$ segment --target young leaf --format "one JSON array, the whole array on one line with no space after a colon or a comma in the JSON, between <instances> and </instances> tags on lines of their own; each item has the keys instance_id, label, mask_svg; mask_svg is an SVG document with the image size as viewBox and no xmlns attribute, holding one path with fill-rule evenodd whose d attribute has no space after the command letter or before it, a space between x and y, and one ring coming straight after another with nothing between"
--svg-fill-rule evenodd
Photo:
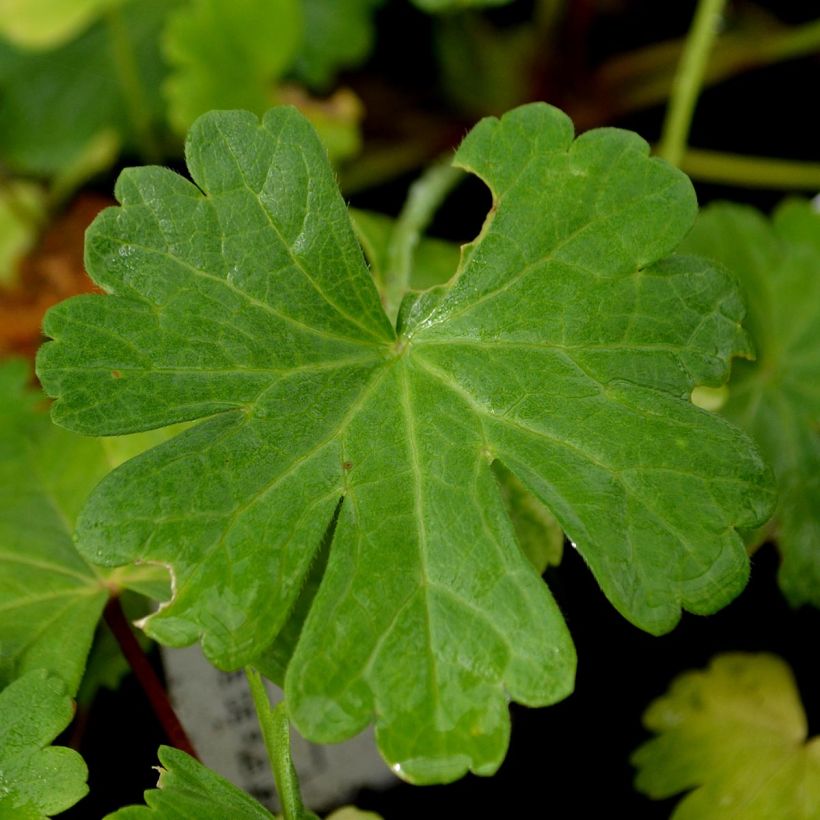
<instances>
[{"instance_id":1,"label":"young leaf","mask_svg":"<svg viewBox=\"0 0 820 820\"><path fill-rule=\"evenodd\" d=\"M211 109L244 108L261 115L275 100L275 83L292 63L302 38L302 15L298 0L193 0L170 16L163 37L164 51L171 67L165 90L169 105L169 120L183 135L197 116Z\"/></svg>"},{"instance_id":2,"label":"young leaf","mask_svg":"<svg viewBox=\"0 0 820 820\"><path fill-rule=\"evenodd\" d=\"M80 33L109 7L121 2L123 0L0 0L0 34L16 44L25 48L40 49L53 48L62 44Z\"/></svg>"},{"instance_id":3,"label":"young leaf","mask_svg":"<svg viewBox=\"0 0 820 820\"><path fill-rule=\"evenodd\" d=\"M36 409L37 394L24 388L28 370L24 363L15 361L0 366L0 603L0 684L7 683L32 669L45 668L60 675L73 695L78 689L93 635L112 586L130 586L156 594L162 590L161 575L165 572L154 567L138 567L107 573L92 569L78 553L72 539L73 523L79 508L89 491L113 465L103 441L81 437L53 427L46 412Z\"/></svg>"},{"instance_id":4,"label":"young leaf","mask_svg":"<svg viewBox=\"0 0 820 820\"><path fill-rule=\"evenodd\" d=\"M757 351L757 361L735 363L723 413L753 436L775 470L779 492L779 504L772 526L782 554L779 582L791 604L811 603L820 607L820 274L820 214L813 211L809 203L792 200L779 207L771 222L749 207L729 204L712 205L702 213L686 242L686 247L722 262L740 280L749 304L748 326Z\"/></svg>"},{"instance_id":5,"label":"young leaf","mask_svg":"<svg viewBox=\"0 0 820 820\"><path fill-rule=\"evenodd\" d=\"M245 792L183 752L167 746L161 746L157 755L162 765L157 788L144 792L146 806L129 806L107 815L105 820L148 820L155 817L164 820L188 820L192 818L229 818L233 820L274 820L274 816Z\"/></svg>"},{"instance_id":6,"label":"young leaf","mask_svg":"<svg viewBox=\"0 0 820 820\"><path fill-rule=\"evenodd\" d=\"M374 28L372 20L375 11L385 0L336 0L332 3L322 0L302 0L304 23L304 38L294 67L296 75L309 86L322 89L329 85L339 70L352 67L361 62L371 50L374 37Z\"/></svg>"},{"instance_id":7,"label":"young leaf","mask_svg":"<svg viewBox=\"0 0 820 820\"><path fill-rule=\"evenodd\" d=\"M4 165L18 172L49 176L77 163L98 143L101 134L118 134L125 147L142 151L140 122L134 120L135 115L149 122L158 122L164 115L159 89L165 68L157 43L161 27L169 10L176 5L175 0L140 0L127 3L117 10L127 35L126 49L133 52L136 76L129 79L138 82L144 110L135 112L123 79L115 38L110 27L103 21L96 22L80 37L52 51L31 53L15 49L0 40L0 157Z\"/></svg>"},{"instance_id":8,"label":"young leaf","mask_svg":"<svg viewBox=\"0 0 820 820\"><path fill-rule=\"evenodd\" d=\"M636 788L654 798L665 798L690 790L674 811L673 820L721 820L727 817L741 817L745 820L809 820L816 817L820 799L820 737L807 741L807 723L790 669L781 659L768 654L751 655L736 653L717 656L705 672L687 672L674 681L668 693L652 703L644 716L645 727L659 735L636 750L631 761L638 769Z\"/></svg>"},{"instance_id":9,"label":"young leaf","mask_svg":"<svg viewBox=\"0 0 820 820\"><path fill-rule=\"evenodd\" d=\"M406 778L425 783L496 770L509 736L508 699L539 706L563 698L572 688L575 658L571 640L551 595L518 546L490 467L497 458L554 513L617 608L636 624L657 634L674 627L682 608L707 613L728 602L746 582L747 554L735 528L758 526L771 510L770 476L749 439L729 423L690 404L692 386L724 380L730 355L746 349L741 303L729 278L699 259L664 258L690 227L696 208L690 183L633 134L605 128L573 140L571 122L557 109L538 103L480 123L465 140L455 160L488 182L495 199L492 215L449 286L406 299L398 336L385 317L324 152L308 123L294 109L276 108L261 121L244 112L213 112L199 119L188 136L187 160L195 185L162 168L125 170L115 190L122 207L101 213L87 235L87 267L107 295L79 296L49 311L38 368L58 422L84 432L113 435L208 416L205 422L115 470L93 493L77 527L81 550L94 562L160 561L174 567L174 599L145 623L149 634L173 646L200 640L214 664L228 670L245 664L272 642L287 619L331 517L338 515L327 567L284 680L291 716L302 734L317 742L342 741L374 719L381 752Z\"/></svg>"},{"instance_id":10,"label":"young leaf","mask_svg":"<svg viewBox=\"0 0 820 820\"><path fill-rule=\"evenodd\" d=\"M73 705L62 681L43 670L34 670L10 684L0 694L0 817L18 820L39 820L59 813L71 807L87 794L87 768L79 754L68 748L47 745L68 726L74 714Z\"/></svg>"}]
</instances>

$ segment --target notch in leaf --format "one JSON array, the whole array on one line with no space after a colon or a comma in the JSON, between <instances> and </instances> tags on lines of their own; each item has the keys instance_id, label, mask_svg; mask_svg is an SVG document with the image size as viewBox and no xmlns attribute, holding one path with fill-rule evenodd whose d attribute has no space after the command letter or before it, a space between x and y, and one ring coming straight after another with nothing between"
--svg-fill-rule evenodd
<instances>
[{"instance_id":1,"label":"notch in leaf","mask_svg":"<svg viewBox=\"0 0 820 820\"><path fill-rule=\"evenodd\" d=\"M671 629L684 609L705 614L727 603L744 585L749 565L738 529L765 521L772 504L771 477L746 434L689 402L693 386L725 381L730 356L748 353L741 302L730 278L700 259L668 256L690 228L697 206L686 176L648 154L648 146L634 134L607 128L574 138L570 120L555 108L536 103L479 123L457 152L456 163L483 178L495 196L493 212L446 287L407 297L399 337L386 318L323 150L309 124L292 108L274 108L260 121L244 112L212 112L199 119L188 136L187 160L194 184L163 168L126 170L116 186L121 207L102 212L87 235L87 268L108 295L79 296L49 311L38 367L57 423L97 435L119 434L199 418L202 423L120 467L94 491L77 525L80 550L94 562L160 561L174 567L175 597L145 623L147 633L172 646L201 640L206 654L219 668L234 669L262 653L283 627L341 497L327 567L287 670L285 685L290 714L301 733L318 743L343 740L374 720L380 750L398 773L415 782L444 782L470 771L490 775L503 759L509 735L508 700L538 707L564 698L573 688L575 651L557 605L518 545L491 466L497 459L553 512L619 612L653 634Z\"/></svg>"}]
</instances>

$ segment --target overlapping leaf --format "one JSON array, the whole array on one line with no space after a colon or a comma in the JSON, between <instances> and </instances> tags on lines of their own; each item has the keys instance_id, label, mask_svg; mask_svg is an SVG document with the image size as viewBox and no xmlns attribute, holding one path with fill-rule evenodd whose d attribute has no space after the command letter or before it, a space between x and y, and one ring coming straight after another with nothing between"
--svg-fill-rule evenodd
<instances>
[{"instance_id":1,"label":"overlapping leaf","mask_svg":"<svg viewBox=\"0 0 820 820\"><path fill-rule=\"evenodd\" d=\"M733 368L724 414L752 435L775 470L780 497L777 513L766 535L774 534L783 556L779 579L782 589L792 604L811 603L820 607L820 217L807 202L793 200L779 207L771 222L749 207L727 204L712 205L702 213L686 242L686 247L722 262L739 278L749 304L748 326L758 352L755 363L739 362Z\"/></svg>"},{"instance_id":2,"label":"overlapping leaf","mask_svg":"<svg viewBox=\"0 0 820 820\"><path fill-rule=\"evenodd\" d=\"M95 629L111 588L124 585L162 596L164 571L151 567L133 567L113 574L93 569L78 553L72 539L73 525L78 509L92 488L121 458L109 448L126 446L133 453L134 442L116 445L83 437L53 427L44 409L36 409L37 394L24 388L28 368L20 361L0 366L0 686L31 670L43 668L59 674L72 694L77 692ZM152 433L142 447L163 440Z\"/></svg>"},{"instance_id":3,"label":"overlapping leaf","mask_svg":"<svg viewBox=\"0 0 820 820\"><path fill-rule=\"evenodd\" d=\"M726 603L745 583L748 559L736 529L760 525L772 505L771 479L747 436L688 401L694 384L719 384L732 354L746 349L741 304L730 278L697 258L668 257L695 217L695 199L686 177L649 155L645 142L626 132L600 129L574 140L570 121L555 109L538 103L478 124L457 153L457 162L482 177L494 193L494 210L477 241L466 248L452 285L407 298L395 332L384 314L320 144L303 118L292 109L274 109L262 120L236 111L201 117L188 137L187 160L195 185L162 168L124 171L115 192L123 207L103 212L88 234L87 266L109 295L80 296L50 311L38 368L58 422L84 432L113 435L206 416L195 428L125 464L100 484L82 514L77 533L85 556L108 565L148 559L171 564L176 581L173 600L145 623L150 635L175 646L201 639L206 654L223 669L245 664L272 642L286 622L332 516L338 516L326 568L284 680L290 713L301 733L318 742L341 741L374 720L382 754L408 779L429 782L496 770L509 736L508 699L539 706L571 691L575 653L556 604L516 542L491 465L498 459L554 513L619 611L653 633L671 629L683 608L706 613Z\"/></svg>"},{"instance_id":4,"label":"overlapping leaf","mask_svg":"<svg viewBox=\"0 0 820 820\"><path fill-rule=\"evenodd\" d=\"M807 741L807 723L790 669L776 656L736 654L719 655L704 672L689 672L676 679L668 693L651 704L644 717L646 727L659 735L636 750L632 761L639 769L636 788L655 798L664 798L692 790L673 811L673 820L721 820L728 817L741 817L745 820L812 820L820 807L820 737Z\"/></svg>"},{"instance_id":5,"label":"overlapping leaf","mask_svg":"<svg viewBox=\"0 0 820 820\"><path fill-rule=\"evenodd\" d=\"M18 820L40 820L68 809L89 792L86 785L87 769L80 755L71 749L49 745L71 720L75 711L61 679L42 670L34 670L7 686L0 694L0 817Z\"/></svg>"}]
</instances>

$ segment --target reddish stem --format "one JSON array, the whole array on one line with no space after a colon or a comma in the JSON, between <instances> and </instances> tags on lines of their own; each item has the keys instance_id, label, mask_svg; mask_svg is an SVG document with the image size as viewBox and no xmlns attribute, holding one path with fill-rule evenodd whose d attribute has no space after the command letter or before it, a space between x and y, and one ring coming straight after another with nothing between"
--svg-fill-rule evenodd
<instances>
[{"instance_id":1,"label":"reddish stem","mask_svg":"<svg viewBox=\"0 0 820 820\"><path fill-rule=\"evenodd\" d=\"M116 639L122 652L149 701L155 715L172 745L199 760L198 756L170 702L164 687L139 644L125 615L118 597L112 596L106 605L104 613L105 620Z\"/></svg>"}]
</instances>

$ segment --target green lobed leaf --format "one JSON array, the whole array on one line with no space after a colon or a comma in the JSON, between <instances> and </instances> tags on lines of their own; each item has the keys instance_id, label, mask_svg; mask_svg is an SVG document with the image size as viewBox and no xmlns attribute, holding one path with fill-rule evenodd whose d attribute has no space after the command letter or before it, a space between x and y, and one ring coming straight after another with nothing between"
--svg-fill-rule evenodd
<instances>
[{"instance_id":1,"label":"green lobed leaf","mask_svg":"<svg viewBox=\"0 0 820 820\"><path fill-rule=\"evenodd\" d=\"M248 794L182 751L161 745L158 754L161 765L158 787L144 793L146 806L129 806L107 815L105 820L143 820L147 818L160 818L164 820L189 820L193 818L229 818L233 820L274 820L274 816Z\"/></svg>"},{"instance_id":2,"label":"green lobed leaf","mask_svg":"<svg viewBox=\"0 0 820 820\"><path fill-rule=\"evenodd\" d=\"M143 151L140 129L134 121L127 91L124 87L111 28L100 20L78 38L56 49L40 53L29 53L0 41L0 155L4 165L16 171L38 175L52 175L83 160L104 134L118 134L125 147ZM143 92L144 117L153 124L162 121L164 114L159 89L165 70L157 42L166 15L176 4L175 0L131 0L118 11L128 38L126 47L133 51L137 79Z\"/></svg>"},{"instance_id":3,"label":"green lobed leaf","mask_svg":"<svg viewBox=\"0 0 820 820\"><path fill-rule=\"evenodd\" d=\"M691 792L674 808L672 820L721 820L728 817L741 817L745 820L809 820L816 817L820 799L820 737L807 741L807 723L789 667L775 655L732 653L715 657L706 671L688 672L676 679L667 694L653 702L644 715L645 726L659 736L640 746L631 760L638 769L636 788L653 798L667 798L685 791Z\"/></svg>"},{"instance_id":4,"label":"green lobed leaf","mask_svg":"<svg viewBox=\"0 0 820 820\"><path fill-rule=\"evenodd\" d=\"M116 469L93 493L78 523L79 548L95 563L157 560L174 567L175 597L144 624L148 634L172 646L201 640L206 655L220 668L238 668L269 646L288 619L332 517L338 515L326 569L286 673L285 687L291 717L302 734L317 742L340 741L375 721L378 746L395 771L416 782L446 782L470 770L489 775L501 763L509 736L508 700L535 706L556 702L572 690L575 661L573 645L553 598L517 544L491 465L498 459L553 513L586 560L610 600L631 621L655 634L673 628L683 608L703 614L724 605L744 586L749 564L737 529L762 524L772 507L771 477L746 434L689 402L692 387L724 381L730 355L747 350L742 304L729 277L700 259L669 255L689 228L697 210L690 182L630 133L604 128L573 139L571 122L557 109L537 103L479 123L461 146L455 160L489 184L495 205L477 241L466 247L451 286L407 297L398 338L384 314L323 150L307 122L294 109L274 108L261 121L244 112L213 112L198 119L187 140L187 164L196 185L162 168L127 169L116 186L121 207L101 213L87 235L87 269L108 295L79 296L50 310L37 366L57 422L83 432L112 435L205 417L206 421Z\"/></svg>"},{"instance_id":5,"label":"green lobed leaf","mask_svg":"<svg viewBox=\"0 0 820 820\"><path fill-rule=\"evenodd\" d=\"M299 0L191 0L170 17L163 35L163 49L171 69L165 88L171 124L183 135L198 116L211 109L244 108L261 115L276 99L276 82L292 64L302 39L303 23Z\"/></svg>"},{"instance_id":6,"label":"green lobed leaf","mask_svg":"<svg viewBox=\"0 0 820 820\"><path fill-rule=\"evenodd\" d=\"M79 34L108 8L123 0L0 0L0 34L16 44L25 48L40 49L53 48L62 44Z\"/></svg>"},{"instance_id":7,"label":"green lobed leaf","mask_svg":"<svg viewBox=\"0 0 820 820\"><path fill-rule=\"evenodd\" d=\"M737 362L733 368L727 403L721 409L726 416L751 434L776 473L780 499L772 527L783 557L778 582L793 605L810 603L820 607L820 217L807 202L794 200L783 203L770 221L751 208L729 204L712 205L703 212L685 243L687 248L721 262L739 279L749 306L748 326L758 353L756 362Z\"/></svg>"},{"instance_id":8,"label":"green lobed leaf","mask_svg":"<svg viewBox=\"0 0 820 820\"><path fill-rule=\"evenodd\" d=\"M376 9L383 4L384 0L336 0L332 3L322 0L302 0L301 4L304 21L304 36L294 67L296 76L310 86L321 89L326 88L332 81L339 70L356 66L367 57L372 48L375 32L373 17Z\"/></svg>"},{"instance_id":9,"label":"green lobed leaf","mask_svg":"<svg viewBox=\"0 0 820 820\"><path fill-rule=\"evenodd\" d=\"M34 669L45 668L60 675L72 696L80 684L92 638L111 588L125 586L167 597L167 582L163 582L164 570L146 566L106 572L93 569L78 553L71 536L77 512L89 492L117 461L109 447L134 447L134 442L113 445L98 439L85 438L54 427L43 409L37 409L38 393L25 388L29 368L19 360L0 365L0 686ZM145 447L163 440L154 433L140 436Z\"/></svg>"},{"instance_id":10,"label":"green lobed leaf","mask_svg":"<svg viewBox=\"0 0 820 820\"><path fill-rule=\"evenodd\" d=\"M87 768L79 754L71 749L48 745L69 725L74 713L73 704L61 680L43 670L34 670L10 684L0 694L0 817L16 820L39 820L59 813L71 807L87 794Z\"/></svg>"}]
</instances>

